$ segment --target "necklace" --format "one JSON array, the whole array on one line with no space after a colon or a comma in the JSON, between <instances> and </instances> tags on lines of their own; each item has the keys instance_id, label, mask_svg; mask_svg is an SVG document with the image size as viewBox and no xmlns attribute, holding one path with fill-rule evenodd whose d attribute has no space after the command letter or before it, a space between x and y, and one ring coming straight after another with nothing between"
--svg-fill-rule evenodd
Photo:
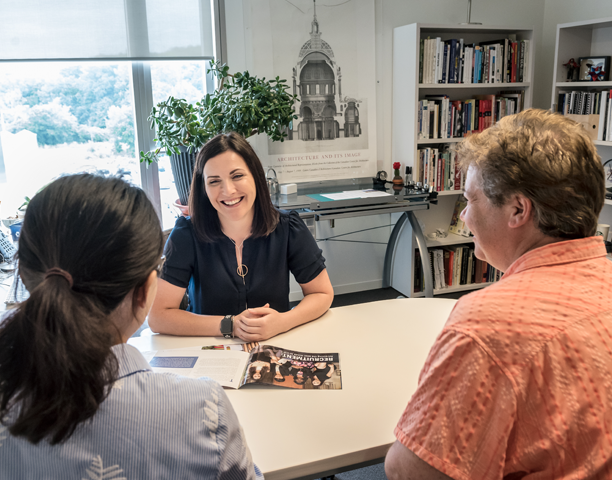
<instances>
[{"instance_id":1,"label":"necklace","mask_svg":"<svg viewBox=\"0 0 612 480\"><path fill-rule=\"evenodd\" d=\"M243 281L243 285L245 285L245 278L248 273L248 267L240 262L240 263L237 268L237 274L241 277ZM242 248L242 247L244 243L244 239L238 246L236 243L232 238L228 237L227 236L234 245L237 251Z\"/></svg>"}]
</instances>

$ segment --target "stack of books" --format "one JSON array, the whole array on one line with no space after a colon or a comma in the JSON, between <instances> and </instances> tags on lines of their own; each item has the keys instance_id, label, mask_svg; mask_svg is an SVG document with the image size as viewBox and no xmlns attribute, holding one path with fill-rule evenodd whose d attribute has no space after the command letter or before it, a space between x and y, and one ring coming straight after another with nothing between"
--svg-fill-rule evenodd
<instances>
[{"instance_id":1,"label":"stack of books","mask_svg":"<svg viewBox=\"0 0 612 480\"><path fill-rule=\"evenodd\" d=\"M423 84L442 83L454 84L487 83L517 83L529 78L529 72L530 40L517 40L515 35L509 35L508 38L484 42L468 44L462 39L454 39L444 40L440 37L421 39L419 65L419 82Z\"/></svg>"}]
</instances>

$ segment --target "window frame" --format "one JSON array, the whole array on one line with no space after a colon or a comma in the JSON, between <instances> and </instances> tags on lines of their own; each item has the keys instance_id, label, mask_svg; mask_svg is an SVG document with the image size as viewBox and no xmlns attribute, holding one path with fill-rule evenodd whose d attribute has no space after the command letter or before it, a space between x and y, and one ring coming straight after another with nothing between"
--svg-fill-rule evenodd
<instances>
[{"instance_id":1,"label":"window frame","mask_svg":"<svg viewBox=\"0 0 612 480\"><path fill-rule=\"evenodd\" d=\"M155 132L150 128L148 118L154 105L153 100L151 72L150 65L156 60L138 61L131 60L132 70L132 96L134 108L135 128L135 142L136 152L152 150L156 146L154 141ZM149 165L141 161L140 166L141 185L154 207L160 222L163 226L161 195L157 162ZM212 9L213 37L215 56L215 60L226 63L225 10L224 0L211 0ZM206 85L207 93L212 93L215 88L214 78L207 74ZM207 56L198 58L183 58L177 61L211 61ZM137 18L135 14L128 17Z\"/></svg>"}]
</instances>

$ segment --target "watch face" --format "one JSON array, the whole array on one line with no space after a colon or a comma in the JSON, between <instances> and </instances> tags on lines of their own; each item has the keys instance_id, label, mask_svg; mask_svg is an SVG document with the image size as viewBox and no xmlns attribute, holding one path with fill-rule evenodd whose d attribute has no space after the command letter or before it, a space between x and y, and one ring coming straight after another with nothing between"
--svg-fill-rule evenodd
<instances>
[{"instance_id":1,"label":"watch face","mask_svg":"<svg viewBox=\"0 0 612 480\"><path fill-rule=\"evenodd\" d=\"M378 172L376 178L380 180L385 181L387 180L387 175L386 171L383 170Z\"/></svg>"}]
</instances>

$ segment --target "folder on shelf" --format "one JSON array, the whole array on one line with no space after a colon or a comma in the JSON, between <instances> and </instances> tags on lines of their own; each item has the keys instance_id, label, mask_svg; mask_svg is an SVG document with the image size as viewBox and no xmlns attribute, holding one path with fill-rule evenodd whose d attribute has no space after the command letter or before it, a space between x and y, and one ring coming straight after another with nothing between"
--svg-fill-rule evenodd
<instances>
[{"instance_id":1,"label":"folder on shelf","mask_svg":"<svg viewBox=\"0 0 612 480\"><path fill-rule=\"evenodd\" d=\"M599 132L600 114L592 114L590 115L565 115L569 118L581 124L586 130L589 137L593 140L597 140Z\"/></svg>"}]
</instances>

